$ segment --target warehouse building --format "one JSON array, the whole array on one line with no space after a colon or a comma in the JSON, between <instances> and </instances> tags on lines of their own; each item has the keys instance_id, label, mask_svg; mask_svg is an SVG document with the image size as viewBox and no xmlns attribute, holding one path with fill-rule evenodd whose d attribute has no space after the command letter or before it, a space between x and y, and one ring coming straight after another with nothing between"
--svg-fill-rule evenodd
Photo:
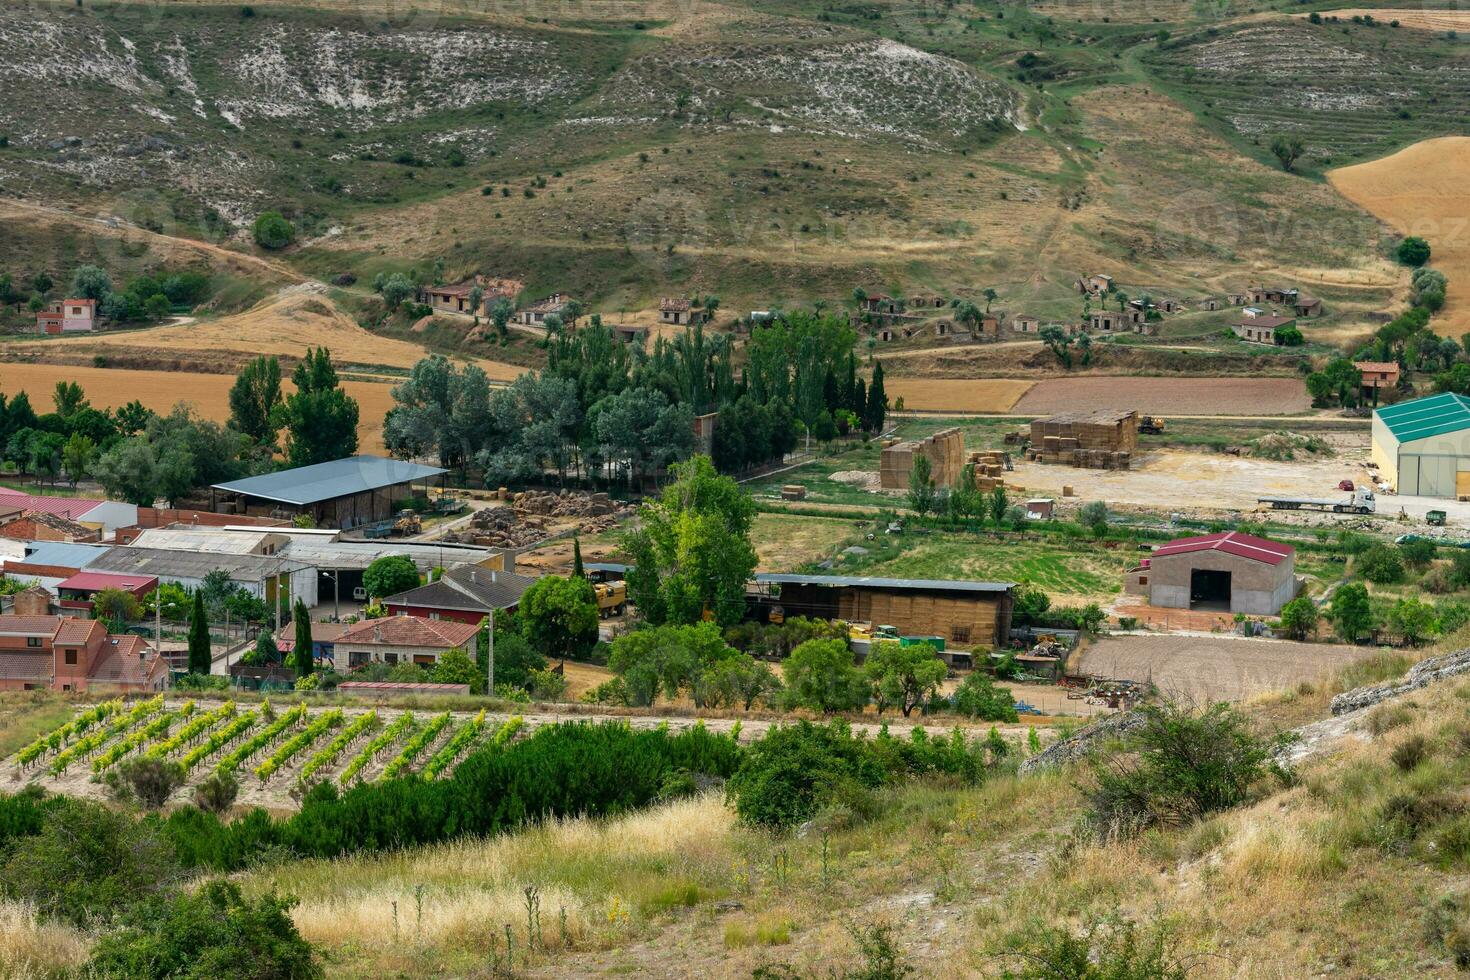
<instances>
[{"instance_id":1,"label":"warehouse building","mask_svg":"<svg viewBox=\"0 0 1470 980\"><path fill-rule=\"evenodd\" d=\"M1470 496L1470 399L1458 394L1444 393L1378 408L1373 412L1372 433L1372 459L1379 469L1380 479L1399 494L1448 498Z\"/></svg>"},{"instance_id":2,"label":"warehouse building","mask_svg":"<svg viewBox=\"0 0 1470 980\"><path fill-rule=\"evenodd\" d=\"M293 519L304 514L317 527L347 529L392 519L405 499L426 493L430 484L440 482L447 470L368 454L306 466L214 485L211 489L211 507L220 513Z\"/></svg>"},{"instance_id":3,"label":"warehouse building","mask_svg":"<svg viewBox=\"0 0 1470 980\"><path fill-rule=\"evenodd\" d=\"M936 635L944 638L948 647L1001 646L1009 633L1014 583L758 573L754 580L762 595L756 598L756 608L779 604L786 615L891 625L904 635Z\"/></svg>"},{"instance_id":4,"label":"warehouse building","mask_svg":"<svg viewBox=\"0 0 1470 980\"><path fill-rule=\"evenodd\" d=\"M1278 615L1283 605L1295 597L1299 587L1294 571L1294 550L1291 546L1232 531L1177 539L1155 549L1150 557L1126 573L1125 592L1147 596L1150 605L1171 608L1216 610L1258 615Z\"/></svg>"}]
</instances>

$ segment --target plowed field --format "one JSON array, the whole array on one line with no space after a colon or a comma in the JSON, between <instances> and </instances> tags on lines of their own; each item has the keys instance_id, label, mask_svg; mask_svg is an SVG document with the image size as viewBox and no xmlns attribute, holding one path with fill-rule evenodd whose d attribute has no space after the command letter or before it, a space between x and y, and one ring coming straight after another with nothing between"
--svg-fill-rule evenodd
<instances>
[{"instance_id":1,"label":"plowed field","mask_svg":"<svg viewBox=\"0 0 1470 980\"><path fill-rule=\"evenodd\" d=\"M1018 400L1011 409L1015 414L1048 415L1066 411L1099 410L1131 410L1162 415L1280 415L1302 413L1311 409L1304 382L1293 378L1228 378L1096 377L1040 381Z\"/></svg>"}]
</instances>

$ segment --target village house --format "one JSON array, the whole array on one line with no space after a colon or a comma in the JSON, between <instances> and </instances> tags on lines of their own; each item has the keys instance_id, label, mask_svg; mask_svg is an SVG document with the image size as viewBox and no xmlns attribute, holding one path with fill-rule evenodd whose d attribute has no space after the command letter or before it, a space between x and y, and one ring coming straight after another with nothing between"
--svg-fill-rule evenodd
<instances>
[{"instance_id":1,"label":"village house","mask_svg":"<svg viewBox=\"0 0 1470 980\"><path fill-rule=\"evenodd\" d=\"M545 299L525 307L516 312L514 319L516 323L531 326L542 326L548 316L555 315L563 319L563 325L567 327L575 327L575 318L568 320L566 314L567 306L573 298L565 294L555 293Z\"/></svg>"},{"instance_id":2,"label":"village house","mask_svg":"<svg viewBox=\"0 0 1470 980\"><path fill-rule=\"evenodd\" d=\"M4 520L0 525L0 537L25 541L74 542L98 542L102 539L100 530L80 523L62 515L36 510L31 510Z\"/></svg>"},{"instance_id":3,"label":"village house","mask_svg":"<svg viewBox=\"0 0 1470 980\"><path fill-rule=\"evenodd\" d=\"M96 328L97 301L92 299L66 299L48 304L43 310L36 312L37 333L53 335L74 332L89 332Z\"/></svg>"},{"instance_id":4,"label":"village house","mask_svg":"<svg viewBox=\"0 0 1470 980\"><path fill-rule=\"evenodd\" d=\"M1310 318L1323 316L1325 310L1320 300L1300 293L1291 305L1297 317L1302 318Z\"/></svg>"},{"instance_id":5,"label":"village house","mask_svg":"<svg viewBox=\"0 0 1470 980\"><path fill-rule=\"evenodd\" d=\"M1249 302L1256 304L1291 304L1295 302L1298 296L1298 289L1280 286L1267 287L1263 286L1254 286L1249 289Z\"/></svg>"},{"instance_id":6,"label":"village house","mask_svg":"<svg viewBox=\"0 0 1470 980\"><path fill-rule=\"evenodd\" d=\"M1226 302L1216 297L1208 297L1201 301L1199 305L1200 309L1206 311L1216 311L1222 309Z\"/></svg>"},{"instance_id":7,"label":"village house","mask_svg":"<svg viewBox=\"0 0 1470 980\"><path fill-rule=\"evenodd\" d=\"M392 615L418 616L436 620L450 620L477 625L494 611L515 611L524 592L537 580L531 577L470 565L465 565L448 570L436 581L384 598L382 603Z\"/></svg>"},{"instance_id":8,"label":"village house","mask_svg":"<svg viewBox=\"0 0 1470 980\"><path fill-rule=\"evenodd\" d=\"M1000 326L1003 319L999 313L983 313L979 322L979 332L982 337L998 338L1000 334Z\"/></svg>"},{"instance_id":9,"label":"village house","mask_svg":"<svg viewBox=\"0 0 1470 980\"><path fill-rule=\"evenodd\" d=\"M130 593L140 602L158 587L158 577L150 575L135 575L82 571L57 584L58 605L70 615L86 618L91 618L95 598L100 591L115 590Z\"/></svg>"},{"instance_id":10,"label":"village house","mask_svg":"<svg viewBox=\"0 0 1470 980\"><path fill-rule=\"evenodd\" d=\"M609 326L615 337L622 343L640 346L645 344L648 328L643 326L614 324Z\"/></svg>"},{"instance_id":11,"label":"village house","mask_svg":"<svg viewBox=\"0 0 1470 980\"><path fill-rule=\"evenodd\" d=\"M1079 293L1097 296L1110 292L1113 288L1114 281L1111 276L1100 274L1088 275L1077 280L1073 285Z\"/></svg>"},{"instance_id":12,"label":"village house","mask_svg":"<svg viewBox=\"0 0 1470 980\"><path fill-rule=\"evenodd\" d=\"M939 310L947 307L948 303L944 297L936 293L922 293L914 296L906 297L905 306L908 311L913 312L923 310Z\"/></svg>"},{"instance_id":13,"label":"village house","mask_svg":"<svg viewBox=\"0 0 1470 980\"><path fill-rule=\"evenodd\" d=\"M419 616L395 615L360 622L345 629L333 642L334 656L339 669L355 670L370 663L383 663L387 664L412 663L427 667L437 664L442 655L453 649L463 649L477 660L479 656L479 625L444 619L431 619Z\"/></svg>"},{"instance_id":14,"label":"village house","mask_svg":"<svg viewBox=\"0 0 1470 980\"><path fill-rule=\"evenodd\" d=\"M1026 334L1032 334L1039 333L1041 322L1039 318L1031 315L1020 314L1012 318L1011 325L1012 332Z\"/></svg>"},{"instance_id":15,"label":"village house","mask_svg":"<svg viewBox=\"0 0 1470 980\"><path fill-rule=\"evenodd\" d=\"M1248 318L1254 318L1267 315L1267 310L1252 306L1247 306L1242 311L1242 316Z\"/></svg>"},{"instance_id":16,"label":"village house","mask_svg":"<svg viewBox=\"0 0 1470 980\"><path fill-rule=\"evenodd\" d=\"M1354 361L1353 365L1361 374L1360 392L1365 399L1372 399L1376 402L1382 394L1396 389L1400 379L1400 368L1397 362Z\"/></svg>"},{"instance_id":17,"label":"village house","mask_svg":"<svg viewBox=\"0 0 1470 980\"><path fill-rule=\"evenodd\" d=\"M459 313L469 315L488 316L490 307L498 300L503 298L512 299L521 288L521 283L514 280L493 278L478 275L457 284L423 287L422 294L425 302L435 311ZM478 287L483 292L479 305L472 309L470 302L471 294Z\"/></svg>"},{"instance_id":18,"label":"village house","mask_svg":"<svg viewBox=\"0 0 1470 980\"><path fill-rule=\"evenodd\" d=\"M905 308L903 301L883 293L869 293L864 296L862 307L865 312L889 315L903 313Z\"/></svg>"},{"instance_id":19,"label":"village house","mask_svg":"<svg viewBox=\"0 0 1470 980\"><path fill-rule=\"evenodd\" d=\"M690 299L677 297L661 297L659 301L659 315L660 323L674 325L692 325L706 322L709 318L707 310L694 307Z\"/></svg>"},{"instance_id":20,"label":"village house","mask_svg":"<svg viewBox=\"0 0 1470 980\"><path fill-rule=\"evenodd\" d=\"M1229 305L1236 306L1245 306L1250 300L1248 295L1244 293L1231 293L1226 296L1226 301Z\"/></svg>"},{"instance_id":21,"label":"village house","mask_svg":"<svg viewBox=\"0 0 1470 980\"><path fill-rule=\"evenodd\" d=\"M1142 310L1130 306L1122 311L1099 310L1090 312L1087 327L1091 331L1106 333L1131 332L1145 334L1152 332Z\"/></svg>"},{"instance_id":22,"label":"village house","mask_svg":"<svg viewBox=\"0 0 1470 980\"><path fill-rule=\"evenodd\" d=\"M0 690L25 690L48 689L61 691L154 692L168 688L168 665L143 638L131 635L110 635L100 621L61 616L0 615Z\"/></svg>"},{"instance_id":23,"label":"village house","mask_svg":"<svg viewBox=\"0 0 1470 980\"><path fill-rule=\"evenodd\" d=\"M1250 342L1271 345L1277 345L1277 332L1286 327L1295 326L1295 318L1283 316L1261 315L1242 319L1232 326L1233 331L1240 339Z\"/></svg>"}]
</instances>

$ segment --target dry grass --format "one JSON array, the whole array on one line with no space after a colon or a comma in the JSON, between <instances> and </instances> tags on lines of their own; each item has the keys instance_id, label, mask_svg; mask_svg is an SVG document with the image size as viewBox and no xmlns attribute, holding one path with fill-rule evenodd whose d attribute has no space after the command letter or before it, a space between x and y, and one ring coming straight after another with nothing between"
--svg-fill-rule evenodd
<instances>
[{"instance_id":1,"label":"dry grass","mask_svg":"<svg viewBox=\"0 0 1470 980\"><path fill-rule=\"evenodd\" d=\"M10 980L24 980L55 976L59 971L75 969L85 962L89 954L90 940L85 934L68 925L39 922L32 906L0 900L0 975Z\"/></svg>"},{"instance_id":2,"label":"dry grass","mask_svg":"<svg viewBox=\"0 0 1470 980\"><path fill-rule=\"evenodd\" d=\"M1003 379L977 379L973 380L906 378L889 377L885 381L885 389L892 404L902 397L904 409L924 411L950 411L1003 413L1011 411L1017 401L1029 391L1034 382Z\"/></svg>"},{"instance_id":3,"label":"dry grass","mask_svg":"<svg viewBox=\"0 0 1470 980\"><path fill-rule=\"evenodd\" d=\"M1347 8L1338 10L1319 11L1324 18L1331 16L1347 21L1356 16L1370 16L1381 24L1397 21L1401 27L1443 32L1452 31L1463 31L1470 27L1470 11L1446 9L1404 8ZM1299 14L1298 17L1305 18L1310 14Z\"/></svg>"},{"instance_id":4,"label":"dry grass","mask_svg":"<svg viewBox=\"0 0 1470 980\"><path fill-rule=\"evenodd\" d=\"M167 412L180 401L192 405L201 416L222 422L229 418L228 392L235 379L231 375L151 370L116 369L40 364L0 363L0 389L11 395L25 389L40 412L52 409L52 392L57 381L75 381L83 387L93 406L115 408L136 399L157 412ZM391 384L349 380L342 383L345 391L358 401L360 410L359 449L365 452L383 452L382 427L385 414L392 407ZM294 390L288 379L283 386L287 392Z\"/></svg>"},{"instance_id":5,"label":"dry grass","mask_svg":"<svg viewBox=\"0 0 1470 980\"><path fill-rule=\"evenodd\" d=\"M1431 320L1431 327L1443 336L1457 338L1470 329L1470 302L1465 301L1467 279L1470 275L1470 227L1465 218L1470 206L1470 137L1446 137L1422 141L1381 159L1328 172L1328 179L1340 193L1387 223L1398 233L1420 235L1432 245L1431 265L1445 273L1449 282L1446 306ZM1424 17L1465 16L1464 12L1422 11ZM1375 10L1374 17L1387 21L1399 12Z\"/></svg>"},{"instance_id":6,"label":"dry grass","mask_svg":"<svg viewBox=\"0 0 1470 980\"><path fill-rule=\"evenodd\" d=\"M293 915L303 935L353 961L353 968L371 972L422 969L427 957L441 963L467 954L484 963L492 933L502 942L508 924L520 949L525 949L528 924L526 887L539 889L541 938L547 951L599 948L622 941L669 908L709 895L709 880L730 868L733 816L717 794L665 805L631 816L606 821L587 818L557 820L521 833L487 840L463 841L404 853L283 865L247 879L252 890L274 889L302 898Z\"/></svg>"}]
</instances>

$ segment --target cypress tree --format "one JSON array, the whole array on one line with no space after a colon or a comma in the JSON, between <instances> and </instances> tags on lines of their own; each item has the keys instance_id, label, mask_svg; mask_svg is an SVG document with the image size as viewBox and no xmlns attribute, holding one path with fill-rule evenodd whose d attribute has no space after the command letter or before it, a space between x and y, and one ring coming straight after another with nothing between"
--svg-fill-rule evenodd
<instances>
[{"instance_id":1,"label":"cypress tree","mask_svg":"<svg viewBox=\"0 0 1470 980\"><path fill-rule=\"evenodd\" d=\"M859 377L856 381L848 408L857 419L860 426L866 427L865 423L867 411L867 393L865 381Z\"/></svg>"},{"instance_id":2,"label":"cypress tree","mask_svg":"<svg viewBox=\"0 0 1470 980\"><path fill-rule=\"evenodd\" d=\"M302 600L298 598L294 604L292 612L295 634L293 654L293 666L298 679L310 675L314 668L313 643L309 613Z\"/></svg>"},{"instance_id":3,"label":"cypress tree","mask_svg":"<svg viewBox=\"0 0 1470 980\"><path fill-rule=\"evenodd\" d=\"M209 675L212 662L209 628L202 590L196 590L188 635L188 669L191 674Z\"/></svg>"},{"instance_id":4,"label":"cypress tree","mask_svg":"<svg viewBox=\"0 0 1470 980\"><path fill-rule=\"evenodd\" d=\"M867 404L864 419L869 431L877 432L882 430L885 421L887 409L887 401L884 389L884 374L881 362L874 364L871 384L868 390Z\"/></svg>"},{"instance_id":5,"label":"cypress tree","mask_svg":"<svg viewBox=\"0 0 1470 980\"><path fill-rule=\"evenodd\" d=\"M574 537L574 548L572 577L577 578L586 578L580 546L580 541L578 537Z\"/></svg>"}]
</instances>

